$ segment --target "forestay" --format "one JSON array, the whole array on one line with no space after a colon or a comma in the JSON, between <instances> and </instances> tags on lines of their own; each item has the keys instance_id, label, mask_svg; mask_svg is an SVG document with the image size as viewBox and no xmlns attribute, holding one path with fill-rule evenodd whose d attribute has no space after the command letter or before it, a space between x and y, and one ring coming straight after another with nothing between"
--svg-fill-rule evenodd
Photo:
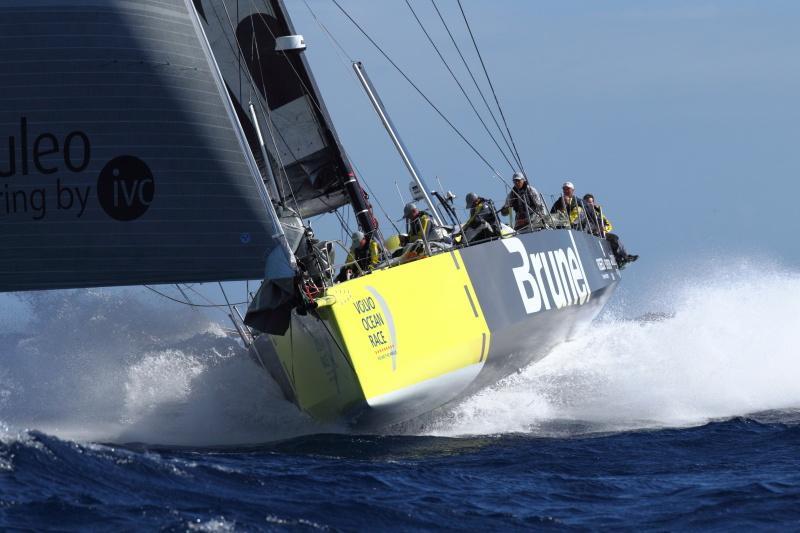
<instances>
[{"instance_id":1,"label":"forestay","mask_svg":"<svg viewBox=\"0 0 800 533\"><path fill-rule=\"evenodd\" d=\"M280 237L276 219L202 31L191 0L0 0L0 235L0 291L56 288L263 278L268 255L273 269L268 277L291 277L290 259Z\"/></svg>"},{"instance_id":2,"label":"forestay","mask_svg":"<svg viewBox=\"0 0 800 533\"><path fill-rule=\"evenodd\" d=\"M349 166L337 140L334 129L304 57L299 51L276 51L276 38L295 34L282 2L278 0L194 0L213 50L247 136L252 152L264 174L268 177L253 123L248 110L251 101L256 111L280 194L285 200L285 204L305 217L328 212L349 202L343 183L349 179Z\"/></svg>"}]
</instances>

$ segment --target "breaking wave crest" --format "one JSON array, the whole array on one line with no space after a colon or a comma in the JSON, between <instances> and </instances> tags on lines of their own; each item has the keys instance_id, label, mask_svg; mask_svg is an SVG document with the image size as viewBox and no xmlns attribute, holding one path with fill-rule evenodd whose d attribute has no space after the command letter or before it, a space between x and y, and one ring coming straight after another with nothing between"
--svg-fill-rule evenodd
<instances>
[{"instance_id":1,"label":"breaking wave crest","mask_svg":"<svg viewBox=\"0 0 800 533\"><path fill-rule=\"evenodd\" d=\"M663 288L653 294L641 297L654 312L635 319L622 319L626 309L614 308L582 338L562 345L543 361L455 406L444 408L415 425L414 432L448 436L521 432L545 435L701 424L709 420L771 410L795 410L800 407L800 389L797 378L800 372L800 273L739 264L707 274L661 284Z\"/></svg>"},{"instance_id":2,"label":"breaking wave crest","mask_svg":"<svg viewBox=\"0 0 800 533\"><path fill-rule=\"evenodd\" d=\"M554 435L700 424L710 419L800 407L798 344L800 340L800 273L749 268L740 265L725 275L694 276L661 285L666 288L618 304L582 338L560 346L549 357L475 396L394 429L392 433L457 436L515 433ZM218 323L197 311L151 299L131 290L37 292L27 296L24 334L0 327L0 437L5 440L17 438L28 428L75 440L200 446L260 443L313 433L343 431L315 424L283 399L276 384L252 362L236 340L225 334ZM660 312L637 319L623 319L634 306Z\"/></svg>"}]
</instances>

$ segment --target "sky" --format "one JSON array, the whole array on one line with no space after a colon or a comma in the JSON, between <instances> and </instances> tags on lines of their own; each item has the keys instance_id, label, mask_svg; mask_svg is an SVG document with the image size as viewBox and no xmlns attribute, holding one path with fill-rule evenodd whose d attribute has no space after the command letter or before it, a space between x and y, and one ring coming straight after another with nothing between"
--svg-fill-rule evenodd
<instances>
[{"instance_id":1,"label":"sky","mask_svg":"<svg viewBox=\"0 0 800 533\"><path fill-rule=\"evenodd\" d=\"M593 192L631 252L641 254L641 261L625 272L635 286L666 267L674 268L700 257L723 262L741 258L781 264L792 270L800 267L799 224L794 199L800 196L800 60L800 3L785 1L584 1L462 0L529 178L546 198L559 192L562 181L573 180L579 193ZM308 59L344 147L388 213L399 219L402 207L394 182L405 192L410 178L349 67L349 59L362 60L401 136L430 187L437 188L436 177L457 194L459 207L469 190L502 202L505 187L443 122L329 0L308 0L310 7L350 57L343 57L300 0L286 1L298 32L306 36ZM512 171L493 144L417 24L404 0L339 0L342 5L509 182ZM474 101L480 102L429 0L411 0L411 4ZM481 72L455 0L436 1L473 69Z\"/></svg>"}]
</instances>

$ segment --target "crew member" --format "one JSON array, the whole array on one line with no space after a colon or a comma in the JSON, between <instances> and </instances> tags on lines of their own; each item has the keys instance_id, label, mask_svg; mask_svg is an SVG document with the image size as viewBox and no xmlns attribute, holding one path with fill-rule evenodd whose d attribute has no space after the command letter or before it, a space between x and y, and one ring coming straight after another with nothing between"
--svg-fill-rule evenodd
<instances>
[{"instance_id":1,"label":"crew member","mask_svg":"<svg viewBox=\"0 0 800 533\"><path fill-rule=\"evenodd\" d=\"M490 201L471 192L466 195L466 207L469 211L469 218L463 227L463 232L466 237L468 243L473 241L487 239L500 234L500 229L497 218Z\"/></svg>"},{"instance_id":2,"label":"crew member","mask_svg":"<svg viewBox=\"0 0 800 533\"><path fill-rule=\"evenodd\" d=\"M424 211L420 211L414 203L409 203L404 206L404 218L406 221L406 232L408 236L408 242L414 242L418 240L429 241L434 237L434 232L435 224L430 215Z\"/></svg>"},{"instance_id":3,"label":"crew member","mask_svg":"<svg viewBox=\"0 0 800 533\"><path fill-rule=\"evenodd\" d=\"M588 225L590 232L598 236L605 237L609 243L616 260L619 266L623 267L628 263L636 261L639 256L628 254L624 246L617 235L611 232L613 227L609 220L605 216L601 207L595 203L595 197L591 194L585 194L583 197L583 204L585 208Z\"/></svg>"},{"instance_id":4,"label":"crew member","mask_svg":"<svg viewBox=\"0 0 800 533\"><path fill-rule=\"evenodd\" d=\"M574 195L575 188L572 182L566 181L562 186L562 195L555 202L551 208L550 213L553 214L559 213L568 216L570 224L573 228L582 228L586 222L583 210L582 202Z\"/></svg>"},{"instance_id":5,"label":"crew member","mask_svg":"<svg viewBox=\"0 0 800 533\"><path fill-rule=\"evenodd\" d=\"M510 209L513 209L515 216L514 229L518 231L531 226L531 224L537 222L541 224L546 211L539 194L537 190L529 184L527 179L523 173L519 172L515 172L512 177L513 186L507 197L503 206L500 211L503 216L508 215Z\"/></svg>"},{"instance_id":6,"label":"crew member","mask_svg":"<svg viewBox=\"0 0 800 533\"><path fill-rule=\"evenodd\" d=\"M352 244L345 262L337 277L337 281L342 281L354 278L369 272L380 260L380 253L378 245L371 237L366 237L364 233L360 231L355 231L352 235Z\"/></svg>"}]
</instances>

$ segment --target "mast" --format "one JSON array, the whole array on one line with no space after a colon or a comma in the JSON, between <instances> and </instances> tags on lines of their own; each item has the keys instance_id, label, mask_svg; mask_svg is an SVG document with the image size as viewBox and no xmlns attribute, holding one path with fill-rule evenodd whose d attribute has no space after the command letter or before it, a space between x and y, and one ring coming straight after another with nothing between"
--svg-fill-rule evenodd
<instances>
[{"instance_id":1,"label":"mast","mask_svg":"<svg viewBox=\"0 0 800 533\"><path fill-rule=\"evenodd\" d=\"M390 137L412 178L419 187L435 221L441 226L443 222L434 204L431 199L429 191L409 154L407 149L395 129L381 101L368 77L363 65L361 62L353 62L353 67L355 72L376 112L381 120Z\"/></svg>"}]
</instances>

